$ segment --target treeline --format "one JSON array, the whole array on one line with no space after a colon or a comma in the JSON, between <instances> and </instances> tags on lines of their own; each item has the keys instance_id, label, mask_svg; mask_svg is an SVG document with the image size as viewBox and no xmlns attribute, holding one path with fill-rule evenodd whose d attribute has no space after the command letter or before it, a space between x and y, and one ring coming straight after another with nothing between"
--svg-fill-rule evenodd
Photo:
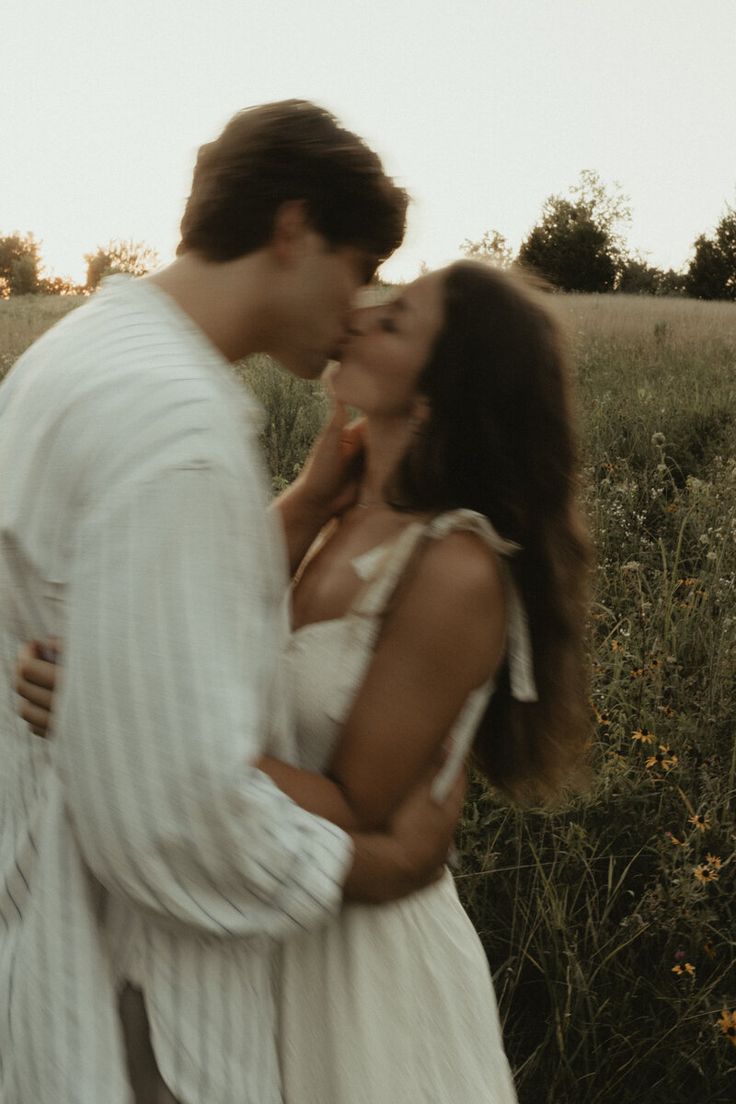
<instances>
[{"instance_id":1,"label":"treeline","mask_svg":"<svg viewBox=\"0 0 736 1104\"><path fill-rule=\"evenodd\" d=\"M85 284L78 284L67 277L45 276L39 243L31 233L23 235L15 233L0 237L0 299L18 295L38 294L53 295L90 294L105 276L119 273L137 276L144 275L158 266L159 260L155 251L143 243L130 240L113 240L84 256L87 267Z\"/></svg>"},{"instance_id":2,"label":"treeline","mask_svg":"<svg viewBox=\"0 0 736 1104\"><path fill-rule=\"evenodd\" d=\"M624 235L632 216L629 201L617 185L607 187L592 170L585 170L566 195L550 195L544 203L538 222L523 241L516 257L504 236L496 230L487 230L479 241L465 240L459 247L464 255L506 266L516 262L541 274L550 284L562 290L593 293L618 292L657 295L682 295L703 299L736 300L736 210L728 206L712 235L703 233L694 240L690 261L684 270L660 269L629 249ZM93 291L103 277L116 273L143 275L159 265L157 253L140 241L113 240L84 256L87 266L86 283L79 285L67 278L44 276L39 243L31 234L21 235L16 233L0 238L0 298L29 294L87 294Z\"/></svg>"},{"instance_id":3,"label":"treeline","mask_svg":"<svg viewBox=\"0 0 736 1104\"><path fill-rule=\"evenodd\" d=\"M487 230L479 241L464 240L459 249L467 256L506 266L516 262L539 273L550 283L561 290L594 293L615 292L657 295L685 295L694 298L736 300L736 210L727 207L712 236L702 234L693 242L691 259L684 270L664 270L652 265L641 255L629 251L625 239L625 231L631 219L630 203L617 186L607 187L595 172L585 170L566 196L552 195L545 201L538 221L522 243L516 257L502 233Z\"/></svg>"}]
</instances>

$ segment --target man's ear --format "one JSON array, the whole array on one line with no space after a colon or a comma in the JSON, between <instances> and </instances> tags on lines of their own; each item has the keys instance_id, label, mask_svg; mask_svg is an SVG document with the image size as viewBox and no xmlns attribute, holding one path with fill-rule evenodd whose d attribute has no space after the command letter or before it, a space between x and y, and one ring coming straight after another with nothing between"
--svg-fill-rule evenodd
<instances>
[{"instance_id":1,"label":"man's ear","mask_svg":"<svg viewBox=\"0 0 736 1104\"><path fill-rule=\"evenodd\" d=\"M303 255L307 246L309 235L313 232L308 219L306 202L302 200L289 200L279 206L274 217L273 230L270 246L277 261L282 265L290 266Z\"/></svg>"}]
</instances>

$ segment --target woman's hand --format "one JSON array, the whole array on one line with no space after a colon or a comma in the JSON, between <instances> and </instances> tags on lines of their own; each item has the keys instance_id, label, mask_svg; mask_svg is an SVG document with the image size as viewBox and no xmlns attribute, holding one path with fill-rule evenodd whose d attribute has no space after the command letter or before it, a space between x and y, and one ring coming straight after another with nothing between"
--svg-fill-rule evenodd
<instances>
[{"instance_id":1,"label":"woman's hand","mask_svg":"<svg viewBox=\"0 0 736 1104\"><path fill-rule=\"evenodd\" d=\"M58 670L57 663L60 651L58 638L50 638L45 641L32 641L23 646L18 653L15 671L15 688L20 697L17 712L28 723L35 735L46 737L51 736L54 691L56 686Z\"/></svg>"},{"instance_id":2,"label":"woman's hand","mask_svg":"<svg viewBox=\"0 0 736 1104\"><path fill-rule=\"evenodd\" d=\"M300 475L275 501L274 508L279 512L288 551L290 570L294 572L317 534L330 519L348 509L356 500L359 484L359 456L363 448L363 419L348 424L347 410L344 405L335 402L330 418L315 444Z\"/></svg>"},{"instance_id":3,"label":"woman's hand","mask_svg":"<svg viewBox=\"0 0 736 1104\"><path fill-rule=\"evenodd\" d=\"M355 470L355 462L363 447L363 418L348 423L348 412L344 405L331 397L331 410L329 419L314 445L300 474L292 485L309 503L310 510L315 514L321 513L326 520L345 511L355 500L358 489L358 480Z\"/></svg>"}]
</instances>

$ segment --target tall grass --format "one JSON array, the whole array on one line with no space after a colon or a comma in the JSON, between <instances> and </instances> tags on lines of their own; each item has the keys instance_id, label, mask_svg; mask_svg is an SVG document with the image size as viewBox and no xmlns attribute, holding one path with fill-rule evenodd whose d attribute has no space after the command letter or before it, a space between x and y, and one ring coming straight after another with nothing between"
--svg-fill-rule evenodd
<instances>
[{"instance_id":1,"label":"tall grass","mask_svg":"<svg viewBox=\"0 0 736 1104\"><path fill-rule=\"evenodd\" d=\"M584 456L584 499L597 547L595 599L591 614L593 778L589 792L552 811L521 812L506 806L476 778L460 832L462 863L457 885L489 955L521 1104L725 1104L736 1099L736 986L734 926L736 836L736 305L628 297L554 296L574 344ZM320 388L285 377L262 357L235 368L265 406L264 445L276 490L294 478L324 413ZM36 313L35 303L0 304L0 355L13 355L50 321Z\"/></svg>"},{"instance_id":2,"label":"tall grass","mask_svg":"<svg viewBox=\"0 0 736 1104\"><path fill-rule=\"evenodd\" d=\"M736 780L736 309L729 305L569 296L558 303L574 333L585 463L584 496L598 552L592 616L594 779L589 793L553 813L523 813L505 808L477 781L463 826L460 889L489 954L496 979L508 1050L524 1104L607 1104L644 1099L650 1104L715 1104L736 1099L736 1048L730 1044L722 1014L736 1009L733 936Z\"/></svg>"}]
</instances>

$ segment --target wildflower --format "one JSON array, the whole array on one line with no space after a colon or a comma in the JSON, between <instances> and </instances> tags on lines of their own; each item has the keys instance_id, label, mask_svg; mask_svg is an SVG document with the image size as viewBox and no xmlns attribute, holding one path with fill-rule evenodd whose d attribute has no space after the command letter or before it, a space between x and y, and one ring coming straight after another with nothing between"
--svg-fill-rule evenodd
<instances>
[{"instance_id":1,"label":"wildflower","mask_svg":"<svg viewBox=\"0 0 736 1104\"><path fill-rule=\"evenodd\" d=\"M637 571L641 568L641 564L637 561L631 560L621 566L622 571L632 572Z\"/></svg>"},{"instance_id":2,"label":"wildflower","mask_svg":"<svg viewBox=\"0 0 736 1104\"><path fill-rule=\"evenodd\" d=\"M708 865L702 863L693 868L693 873L696 879L702 884L706 884L715 881L719 879L719 875L717 871Z\"/></svg>"},{"instance_id":3,"label":"wildflower","mask_svg":"<svg viewBox=\"0 0 736 1104\"><path fill-rule=\"evenodd\" d=\"M645 744L652 744L655 740L655 735L646 728L640 728L632 733L632 740Z\"/></svg>"},{"instance_id":4,"label":"wildflower","mask_svg":"<svg viewBox=\"0 0 736 1104\"><path fill-rule=\"evenodd\" d=\"M717 553L711 549L706 555L706 559L710 561L716 561L718 557Z\"/></svg>"},{"instance_id":5,"label":"wildflower","mask_svg":"<svg viewBox=\"0 0 736 1104\"><path fill-rule=\"evenodd\" d=\"M685 577L678 580L678 585L687 587L691 587L695 585L699 580L698 578L694 577Z\"/></svg>"},{"instance_id":6,"label":"wildflower","mask_svg":"<svg viewBox=\"0 0 736 1104\"><path fill-rule=\"evenodd\" d=\"M685 847L685 841L678 838L671 832L667 831L665 834L673 845L681 847Z\"/></svg>"},{"instance_id":7,"label":"wildflower","mask_svg":"<svg viewBox=\"0 0 736 1104\"><path fill-rule=\"evenodd\" d=\"M688 822L699 831L704 832L711 828L711 820L708 813L702 814L694 814L688 818Z\"/></svg>"},{"instance_id":8,"label":"wildflower","mask_svg":"<svg viewBox=\"0 0 736 1104\"><path fill-rule=\"evenodd\" d=\"M730 1011L723 1009L721 1017L715 1026L719 1026L722 1032L728 1039L732 1045L736 1046L736 1010Z\"/></svg>"},{"instance_id":9,"label":"wildflower","mask_svg":"<svg viewBox=\"0 0 736 1104\"><path fill-rule=\"evenodd\" d=\"M685 962L684 967L679 964L672 967L672 972L679 976L688 975L693 978L695 974L695 966L689 962Z\"/></svg>"},{"instance_id":10,"label":"wildflower","mask_svg":"<svg viewBox=\"0 0 736 1104\"><path fill-rule=\"evenodd\" d=\"M646 669L642 667L643 668L635 668L630 670L630 678L634 679L642 677L645 673Z\"/></svg>"},{"instance_id":11,"label":"wildflower","mask_svg":"<svg viewBox=\"0 0 736 1104\"><path fill-rule=\"evenodd\" d=\"M601 714L594 706L594 714L597 724L604 727L610 726L610 720L608 716L604 714Z\"/></svg>"},{"instance_id":12,"label":"wildflower","mask_svg":"<svg viewBox=\"0 0 736 1104\"><path fill-rule=\"evenodd\" d=\"M666 443L666 439L663 433L658 431L654 433L651 438L651 443L656 447L662 447Z\"/></svg>"},{"instance_id":13,"label":"wildflower","mask_svg":"<svg viewBox=\"0 0 736 1104\"><path fill-rule=\"evenodd\" d=\"M611 641L611 651L616 652L623 651L623 644L616 639Z\"/></svg>"},{"instance_id":14,"label":"wildflower","mask_svg":"<svg viewBox=\"0 0 736 1104\"><path fill-rule=\"evenodd\" d=\"M686 953L681 947L674 953L674 958L678 961L683 961L686 957Z\"/></svg>"},{"instance_id":15,"label":"wildflower","mask_svg":"<svg viewBox=\"0 0 736 1104\"><path fill-rule=\"evenodd\" d=\"M645 764L647 769L658 766L667 771L677 766L679 760L677 756L671 753L669 746L660 744L657 752L646 759Z\"/></svg>"},{"instance_id":16,"label":"wildflower","mask_svg":"<svg viewBox=\"0 0 736 1104\"><path fill-rule=\"evenodd\" d=\"M715 870L719 870L722 865L722 860L718 856L708 853L706 855L706 861L710 867L711 867Z\"/></svg>"},{"instance_id":17,"label":"wildflower","mask_svg":"<svg viewBox=\"0 0 736 1104\"><path fill-rule=\"evenodd\" d=\"M677 716L677 712L670 706L666 704L661 704L663 705L658 706L658 710L666 717L671 718Z\"/></svg>"}]
</instances>

